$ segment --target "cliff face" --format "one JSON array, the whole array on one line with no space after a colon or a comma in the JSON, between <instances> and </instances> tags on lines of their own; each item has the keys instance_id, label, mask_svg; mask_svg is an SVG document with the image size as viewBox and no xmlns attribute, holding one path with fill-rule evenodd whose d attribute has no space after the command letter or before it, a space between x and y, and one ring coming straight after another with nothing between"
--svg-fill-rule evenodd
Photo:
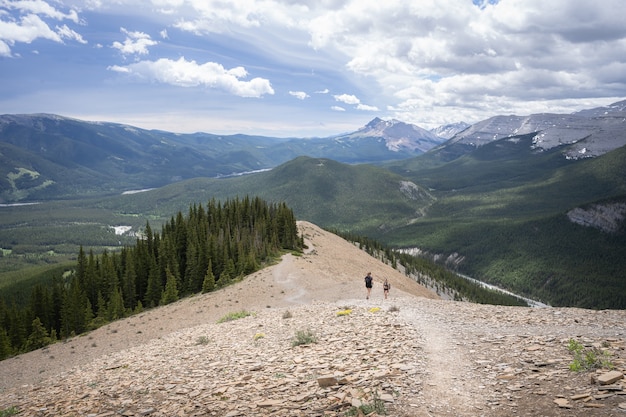
<instances>
[{"instance_id":1,"label":"cliff face","mask_svg":"<svg viewBox=\"0 0 626 417\"><path fill-rule=\"evenodd\" d=\"M601 230L607 233L615 233L620 229L624 222L626 215L626 203L613 203L609 204L595 204L586 209L580 208L571 209L567 214L569 220L577 224L588 227L593 227Z\"/></svg>"}]
</instances>

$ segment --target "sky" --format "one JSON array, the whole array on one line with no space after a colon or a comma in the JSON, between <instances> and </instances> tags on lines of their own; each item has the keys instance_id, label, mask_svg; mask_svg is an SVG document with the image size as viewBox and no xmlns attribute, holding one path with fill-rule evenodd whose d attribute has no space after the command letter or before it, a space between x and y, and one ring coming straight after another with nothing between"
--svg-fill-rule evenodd
<instances>
[{"instance_id":1,"label":"sky","mask_svg":"<svg viewBox=\"0 0 626 417\"><path fill-rule=\"evenodd\" d=\"M323 137L357 130L376 117L401 120L428 129L454 122L474 123L496 115L573 112L626 99L626 2L622 0L203 0L0 0L0 114L50 113L90 121L105 121L181 133L245 134L284 137Z\"/></svg>"}]
</instances>

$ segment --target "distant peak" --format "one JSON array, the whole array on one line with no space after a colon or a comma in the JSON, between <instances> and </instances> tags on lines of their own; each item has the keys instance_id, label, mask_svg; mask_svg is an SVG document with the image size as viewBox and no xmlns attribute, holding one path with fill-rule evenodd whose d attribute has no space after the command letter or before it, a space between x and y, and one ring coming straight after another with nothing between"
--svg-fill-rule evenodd
<instances>
[{"instance_id":1,"label":"distant peak","mask_svg":"<svg viewBox=\"0 0 626 417\"><path fill-rule=\"evenodd\" d=\"M377 117L373 119L364 127L371 128L375 127L381 123L385 122L384 121L378 117Z\"/></svg>"}]
</instances>

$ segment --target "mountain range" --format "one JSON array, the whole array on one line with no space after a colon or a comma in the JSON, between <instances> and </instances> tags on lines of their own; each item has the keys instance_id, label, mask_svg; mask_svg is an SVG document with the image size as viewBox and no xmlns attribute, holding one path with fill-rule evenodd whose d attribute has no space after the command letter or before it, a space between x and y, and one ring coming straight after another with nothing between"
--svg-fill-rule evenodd
<instances>
[{"instance_id":1,"label":"mountain range","mask_svg":"<svg viewBox=\"0 0 626 417\"><path fill-rule=\"evenodd\" d=\"M24 253L37 246L54 251L85 244L105 248L132 241L132 237L113 235L107 226L126 224L134 234L149 220L157 223L192 204L244 195L257 195L269 201L285 201L299 218L327 228L368 236L391 246L433 258L458 271L550 304L600 308L626 308L626 135L625 100L612 105L565 115L496 116L469 126L462 124L429 131L400 121L376 119L354 132L326 138L273 138L238 135L222 136L203 133L184 135L158 131L149 131L119 124L86 122L50 115L0 115L0 194L3 204L46 202L5 211L0 226L0 247ZM434 133L452 135L448 140ZM145 192L121 194L135 189Z\"/></svg>"},{"instance_id":2,"label":"mountain range","mask_svg":"<svg viewBox=\"0 0 626 417\"><path fill-rule=\"evenodd\" d=\"M324 138L282 138L240 135L221 136L208 133L183 134L141 129L131 126L101 122L88 122L47 114L0 116L0 203L11 203L112 193L135 189L154 188L182 180L199 177L222 177L269 169L302 155L329 158L348 163L379 163L418 155L446 140L424 129L398 121L386 121L376 118L356 132Z\"/></svg>"}]
</instances>

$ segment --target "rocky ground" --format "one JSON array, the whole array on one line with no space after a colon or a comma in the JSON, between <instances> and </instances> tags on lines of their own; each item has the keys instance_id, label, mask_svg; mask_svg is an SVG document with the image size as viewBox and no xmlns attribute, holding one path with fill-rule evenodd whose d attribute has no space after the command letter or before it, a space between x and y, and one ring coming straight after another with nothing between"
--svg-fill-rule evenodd
<instances>
[{"instance_id":1,"label":"rocky ground","mask_svg":"<svg viewBox=\"0 0 626 417\"><path fill-rule=\"evenodd\" d=\"M350 244L308 223L300 223L310 247L304 256L285 255L282 262L251 275L242 282L213 293L196 296L110 324L91 333L43 349L0 362L0 415L15 411L27 416L342 416L347 415L442 416L626 416L626 311L597 311L557 308L514 308L445 301ZM576 346L603 359L612 367L571 372L574 355L567 347ZM363 277L370 270L376 280L372 298L366 301ZM385 276L393 284L389 300L383 299L381 282ZM228 313L250 313L241 319L220 322Z\"/></svg>"}]
</instances>

